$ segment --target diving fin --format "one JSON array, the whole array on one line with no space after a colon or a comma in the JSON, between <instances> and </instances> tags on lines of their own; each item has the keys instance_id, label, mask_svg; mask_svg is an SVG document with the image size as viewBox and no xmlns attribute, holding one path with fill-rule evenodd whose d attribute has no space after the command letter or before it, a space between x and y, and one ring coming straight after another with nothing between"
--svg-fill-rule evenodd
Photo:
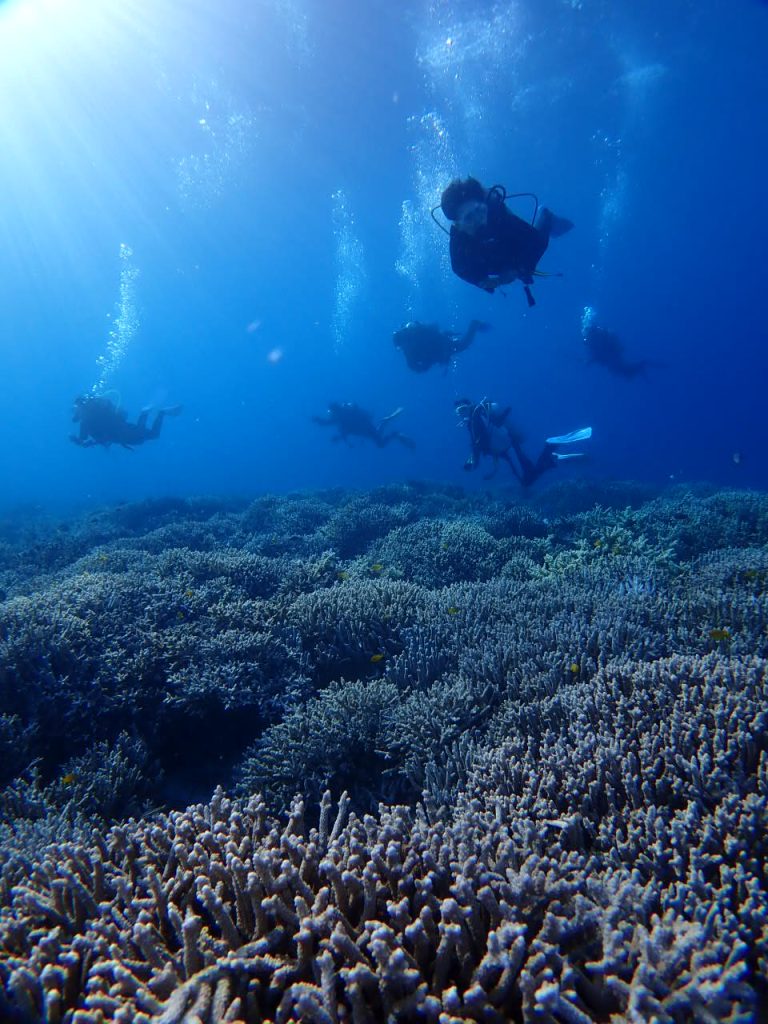
<instances>
[{"instance_id":1,"label":"diving fin","mask_svg":"<svg viewBox=\"0 0 768 1024\"><path fill-rule=\"evenodd\" d=\"M592 428L588 427L573 431L565 435L551 437L546 439L546 444L557 445L568 444L590 439L592 434Z\"/></svg>"},{"instance_id":2,"label":"diving fin","mask_svg":"<svg viewBox=\"0 0 768 1024\"><path fill-rule=\"evenodd\" d=\"M585 453L565 453L553 452L552 456L557 462L564 461L569 459L580 458L585 457Z\"/></svg>"},{"instance_id":3,"label":"diving fin","mask_svg":"<svg viewBox=\"0 0 768 1024\"><path fill-rule=\"evenodd\" d=\"M567 233L573 229L574 225L572 221L566 218L552 214L550 229L550 233L551 237L559 237Z\"/></svg>"},{"instance_id":4,"label":"diving fin","mask_svg":"<svg viewBox=\"0 0 768 1024\"><path fill-rule=\"evenodd\" d=\"M538 217L535 225L539 230L543 230L548 236L555 237L559 237L569 232L574 226L573 222L566 218L556 215L548 208L543 207Z\"/></svg>"}]
</instances>

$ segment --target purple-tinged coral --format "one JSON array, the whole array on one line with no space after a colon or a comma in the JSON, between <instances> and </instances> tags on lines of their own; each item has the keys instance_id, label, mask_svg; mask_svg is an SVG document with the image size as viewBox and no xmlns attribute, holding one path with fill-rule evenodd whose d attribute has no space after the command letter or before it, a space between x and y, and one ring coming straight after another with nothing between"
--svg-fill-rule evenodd
<instances>
[{"instance_id":1,"label":"purple-tinged coral","mask_svg":"<svg viewBox=\"0 0 768 1024\"><path fill-rule=\"evenodd\" d=\"M218 794L210 804L148 822L116 827L90 845L54 846L26 880L13 886L0 922L0 978L6 1009L24 1020L72 1014L72 1021L203 1022L307 1019L324 1021L421 1020L596 1022L610 1017L640 1021L654 1014L671 1021L746 1020L756 1006L748 975L750 951L734 932L717 928L710 915L672 917L630 868L601 868L590 855L555 844L548 852L532 853L490 800L475 800L459 809L453 821L429 823L422 813L395 808L361 820L323 799L318 827L307 828L298 802L282 826L268 818L262 801L233 805Z\"/></svg>"},{"instance_id":2,"label":"purple-tinged coral","mask_svg":"<svg viewBox=\"0 0 768 1024\"><path fill-rule=\"evenodd\" d=\"M75 1022L239 1020L565 1022L753 1020L768 1007L767 743L768 574L764 546L768 505L762 496L680 493L644 505L609 488L603 507L545 520L541 498L521 507L409 486L363 495L294 496L255 503L249 511L171 503L99 518L90 552L76 531L21 559L0 609L0 752L42 758L36 785L14 784L0 796L0 1018ZM141 795L155 799L153 759L167 772L165 796L182 806L240 767L245 803L229 803L219 793L210 805L84 833L84 815L120 815ZM337 816L325 797L314 829L305 822L294 792L314 796L349 789ZM260 786L274 810L290 805L289 820L278 823L248 791Z\"/></svg>"}]
</instances>

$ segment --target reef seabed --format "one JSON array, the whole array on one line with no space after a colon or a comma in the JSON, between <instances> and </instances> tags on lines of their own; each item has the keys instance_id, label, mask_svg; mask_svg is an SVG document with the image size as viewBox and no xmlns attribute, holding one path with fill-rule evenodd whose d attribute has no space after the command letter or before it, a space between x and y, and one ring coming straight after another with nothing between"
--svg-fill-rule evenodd
<instances>
[{"instance_id":1,"label":"reef seabed","mask_svg":"<svg viewBox=\"0 0 768 1024\"><path fill-rule=\"evenodd\" d=\"M743 1022L765 1019L768 1003L768 496L680 487L656 495L630 484L557 486L529 503L414 483L354 494L340 491L233 502L168 500L105 510L67 522L0 522L0 1021L74 1024L266 1021L596 1024L600 1022Z\"/></svg>"}]
</instances>

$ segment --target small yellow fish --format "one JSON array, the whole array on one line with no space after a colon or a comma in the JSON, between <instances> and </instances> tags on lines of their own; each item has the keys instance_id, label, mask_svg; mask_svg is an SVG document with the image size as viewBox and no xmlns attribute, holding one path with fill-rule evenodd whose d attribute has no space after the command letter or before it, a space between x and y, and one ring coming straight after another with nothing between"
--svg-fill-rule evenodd
<instances>
[{"instance_id":1,"label":"small yellow fish","mask_svg":"<svg viewBox=\"0 0 768 1024\"><path fill-rule=\"evenodd\" d=\"M455 606L450 606L447 610L447 614L451 615L455 615L459 613L459 608Z\"/></svg>"},{"instance_id":2,"label":"small yellow fish","mask_svg":"<svg viewBox=\"0 0 768 1024\"><path fill-rule=\"evenodd\" d=\"M375 653L370 657L370 662L374 664L381 662L385 657L384 653Z\"/></svg>"},{"instance_id":3,"label":"small yellow fish","mask_svg":"<svg viewBox=\"0 0 768 1024\"><path fill-rule=\"evenodd\" d=\"M732 635L730 631L726 626L721 628L714 628L709 631L709 636L713 641L720 642L728 642L732 639Z\"/></svg>"},{"instance_id":4,"label":"small yellow fish","mask_svg":"<svg viewBox=\"0 0 768 1024\"><path fill-rule=\"evenodd\" d=\"M107 555L103 553L98 556L99 557L99 561L103 563L104 562L108 561L108 555Z\"/></svg>"},{"instance_id":5,"label":"small yellow fish","mask_svg":"<svg viewBox=\"0 0 768 1024\"><path fill-rule=\"evenodd\" d=\"M194 591L190 589L187 589L183 594L187 597L193 597L194 595Z\"/></svg>"},{"instance_id":6,"label":"small yellow fish","mask_svg":"<svg viewBox=\"0 0 768 1024\"><path fill-rule=\"evenodd\" d=\"M574 661L570 665L570 672L575 675L580 672L580 667L579 663Z\"/></svg>"},{"instance_id":7,"label":"small yellow fish","mask_svg":"<svg viewBox=\"0 0 768 1024\"><path fill-rule=\"evenodd\" d=\"M70 772L64 775L61 779L61 783L66 786L70 786L74 784L77 778L76 773Z\"/></svg>"},{"instance_id":8,"label":"small yellow fish","mask_svg":"<svg viewBox=\"0 0 768 1024\"><path fill-rule=\"evenodd\" d=\"M336 574L337 578L342 581L349 578L349 572L345 571L338 571Z\"/></svg>"},{"instance_id":9,"label":"small yellow fish","mask_svg":"<svg viewBox=\"0 0 768 1024\"><path fill-rule=\"evenodd\" d=\"M182 621L185 619L185 615L183 611L179 610L176 617L178 621Z\"/></svg>"},{"instance_id":10,"label":"small yellow fish","mask_svg":"<svg viewBox=\"0 0 768 1024\"><path fill-rule=\"evenodd\" d=\"M593 542L593 548L597 549L601 548L603 544L602 540L599 538Z\"/></svg>"},{"instance_id":11,"label":"small yellow fish","mask_svg":"<svg viewBox=\"0 0 768 1024\"><path fill-rule=\"evenodd\" d=\"M378 573L382 571L384 567L382 563L375 563L370 567L372 572Z\"/></svg>"}]
</instances>

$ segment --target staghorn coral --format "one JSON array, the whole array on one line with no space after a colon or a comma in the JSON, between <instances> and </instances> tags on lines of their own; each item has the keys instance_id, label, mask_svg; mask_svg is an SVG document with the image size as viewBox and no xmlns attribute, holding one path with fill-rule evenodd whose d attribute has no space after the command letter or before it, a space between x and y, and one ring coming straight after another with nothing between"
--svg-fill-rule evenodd
<instances>
[{"instance_id":1,"label":"staghorn coral","mask_svg":"<svg viewBox=\"0 0 768 1024\"><path fill-rule=\"evenodd\" d=\"M750 951L726 920L721 931L708 909L674 915L659 903L658 888L620 867L603 868L578 849L578 836L553 823L554 834L566 835L543 852L531 851L522 820L506 820L491 797L462 803L451 821L430 822L421 810L383 809L377 817L348 817L344 795L335 813L326 793L316 828L305 825L303 803L296 801L283 825L269 818L259 797L238 805L217 794L209 805L115 828L87 844L67 843L49 848L28 877L10 887L8 908L0 915L0 983L5 1012L20 1020L176 1022L299 1020L368 1022L377 1020L575 1022L582 1024L605 1019L692 1021L749 1020L756 1000L748 979Z\"/></svg>"},{"instance_id":2,"label":"staghorn coral","mask_svg":"<svg viewBox=\"0 0 768 1024\"><path fill-rule=\"evenodd\" d=\"M501 819L518 819L518 836L525 836L528 849L551 852L552 827L589 852L597 869L615 865L627 868L652 896L648 906L665 925L666 942L673 944L675 932L688 934L692 949L700 950L703 937L728 936L743 963L742 976L754 978L765 999L768 957L768 663L755 659L746 662L709 655L705 658L675 658L652 665L619 662L602 671L589 687L577 686L536 707L517 705L495 723L502 744L478 755L470 777L469 794L481 799L492 790ZM665 955L658 948L647 970L649 987L665 988L658 978L666 968ZM719 977L728 956L721 950L698 957L712 965L705 973ZM650 998L635 1007L635 1017L663 1010ZM706 997L700 993L701 1019L706 1019ZM628 956L623 941L615 940L621 957Z\"/></svg>"},{"instance_id":3,"label":"staghorn coral","mask_svg":"<svg viewBox=\"0 0 768 1024\"><path fill-rule=\"evenodd\" d=\"M567 488L517 507L493 497L408 485L362 494L291 495L243 505L175 502L99 513L94 522L46 537L43 526L6 537L3 585L11 596L0 604L0 745L9 775L27 758L42 757L37 774L0 792L0 1019L88 1024L98 1021L326 1021L544 1022L665 1021L681 1024L753 1020L768 1007L768 759L766 498L678 489L652 501L618 485L595 491L603 507L567 511ZM243 802L224 799L95 831L93 813L121 818L136 800L168 795L183 807L190 792L236 776L243 780ZM329 796L309 823L294 792L317 797L327 785L342 802L336 825ZM247 793L258 785L287 819L271 819L262 800ZM159 789L154 760L167 772L168 789Z\"/></svg>"},{"instance_id":4,"label":"staghorn coral","mask_svg":"<svg viewBox=\"0 0 768 1024\"><path fill-rule=\"evenodd\" d=\"M423 521L405 527L393 529L376 547L377 557L401 577L429 587L444 586L455 582L487 580L497 576L504 564L506 543L491 536L481 524L473 521L445 521L436 519Z\"/></svg>"},{"instance_id":5,"label":"staghorn coral","mask_svg":"<svg viewBox=\"0 0 768 1024\"><path fill-rule=\"evenodd\" d=\"M33 758L31 752L34 741L34 726L30 724L24 724L19 716L15 714L0 714L0 786L10 781L22 772Z\"/></svg>"},{"instance_id":6,"label":"staghorn coral","mask_svg":"<svg viewBox=\"0 0 768 1024\"><path fill-rule=\"evenodd\" d=\"M63 809L67 817L73 820L107 823L127 814L139 814L150 809L149 796L155 784L162 775L162 770L151 757L145 743L122 732L113 743L102 741L95 744L84 753L65 763L62 775L46 789L45 796Z\"/></svg>"},{"instance_id":7,"label":"staghorn coral","mask_svg":"<svg viewBox=\"0 0 768 1024\"><path fill-rule=\"evenodd\" d=\"M604 507L600 503L577 514L566 514L553 524L555 533L563 540L582 538L590 541L603 540L603 551L625 554L631 550L651 552L673 564L684 562L717 549L764 545L768 539L768 511L764 496L753 492L720 491L703 493L681 488L673 488L662 496L622 507Z\"/></svg>"},{"instance_id":8,"label":"staghorn coral","mask_svg":"<svg viewBox=\"0 0 768 1024\"><path fill-rule=\"evenodd\" d=\"M366 496L361 495L352 499L334 511L321 531L325 546L333 548L342 558L349 558L364 553L373 541L384 536L392 529L402 525L415 517L415 512L404 507L374 503Z\"/></svg>"},{"instance_id":9,"label":"staghorn coral","mask_svg":"<svg viewBox=\"0 0 768 1024\"><path fill-rule=\"evenodd\" d=\"M322 544L322 514L333 506L328 494L324 500L296 495L286 500L285 522L312 529L304 558L263 554L244 524L250 520L225 506L217 515L206 505L191 525L213 531L203 546L157 549L166 511L150 520L151 531L100 545L52 577L47 571L27 583L27 592L0 604L0 711L6 736L2 783L38 756L47 775L64 774L63 764L96 742L113 742L124 728L144 742L173 781L192 767L177 736L214 743L204 792L268 729L335 680L364 681L381 673L399 689L401 705L432 716L422 692L434 686L433 708L441 708L440 689L465 688L468 704L461 712L457 701L444 723L445 750L393 719L394 739L386 744L387 772L371 799L413 799L427 771L446 771L457 734L465 728L472 743L482 742L491 719L505 701L525 696L534 701L572 682L587 681L613 658L652 660L678 654L768 655L766 560L763 547L724 547L679 563L669 557L663 534L654 541L645 509L598 510L549 523L538 521L546 536L529 536L531 511L502 513L498 500L449 498L449 509L471 511L471 517L427 520L395 529L350 563ZM374 508L411 517L427 495L411 487L381 490ZM707 499L685 497L687 516ZM224 549L216 541L229 529L232 543ZM269 499L270 516L278 516L279 500ZM359 511L365 506L359 494L351 504ZM302 788L303 777L296 773L292 789ZM175 540L183 535L183 524L175 523ZM158 784L152 799L166 796ZM397 579L406 573L420 583Z\"/></svg>"},{"instance_id":10,"label":"staghorn coral","mask_svg":"<svg viewBox=\"0 0 768 1024\"><path fill-rule=\"evenodd\" d=\"M534 493L531 502L540 513L551 519L558 517L568 518L581 512L586 512L598 507L609 510L619 510L638 507L658 497L658 489L650 485L632 481L581 478L572 480L554 480L544 489ZM676 493L676 488L667 488L665 494Z\"/></svg>"},{"instance_id":11,"label":"staghorn coral","mask_svg":"<svg viewBox=\"0 0 768 1024\"><path fill-rule=\"evenodd\" d=\"M415 585L379 577L362 580L351 577L330 588L320 588L299 596L282 607L281 616L283 623L297 629L306 650L310 650L319 682L350 675L362 675L370 669L372 656L379 654L393 655L402 645L401 634L423 614L423 593Z\"/></svg>"},{"instance_id":12,"label":"staghorn coral","mask_svg":"<svg viewBox=\"0 0 768 1024\"><path fill-rule=\"evenodd\" d=\"M375 807L377 800L370 794L380 792L381 777L389 759L387 748L393 734L391 714L401 701L395 685L380 679L350 683L343 680L330 685L316 698L291 711L280 723L268 729L254 747L246 752L238 770L238 789L245 794L262 790L285 806L296 791L296 782L300 778L302 791L315 800L329 786L337 793L350 788L357 803Z\"/></svg>"},{"instance_id":13,"label":"staghorn coral","mask_svg":"<svg viewBox=\"0 0 768 1024\"><path fill-rule=\"evenodd\" d=\"M79 754L92 743L128 728L154 747L169 748L182 720L188 734L192 720L209 719L209 724L236 711L242 717L231 726L238 729L243 715L249 715L251 728L279 715L304 684L306 660L297 631L275 620L257 594L276 591L281 585L279 569L269 564L267 573L259 556L225 554L205 555L181 549L158 556L122 550L101 551L63 575L56 586L5 602L0 613L0 709L6 722L17 722L16 734L24 737L27 760L42 756L47 768ZM20 767L17 756L4 770L3 782ZM227 740L227 726L222 722L222 742Z\"/></svg>"},{"instance_id":14,"label":"staghorn coral","mask_svg":"<svg viewBox=\"0 0 768 1024\"><path fill-rule=\"evenodd\" d=\"M8 907L12 886L26 879L32 872L43 850L56 843L87 841L93 827L92 823L79 816L70 804L60 806L55 803L51 793L43 787L38 770L33 766L28 772L0 792L0 906Z\"/></svg>"}]
</instances>

